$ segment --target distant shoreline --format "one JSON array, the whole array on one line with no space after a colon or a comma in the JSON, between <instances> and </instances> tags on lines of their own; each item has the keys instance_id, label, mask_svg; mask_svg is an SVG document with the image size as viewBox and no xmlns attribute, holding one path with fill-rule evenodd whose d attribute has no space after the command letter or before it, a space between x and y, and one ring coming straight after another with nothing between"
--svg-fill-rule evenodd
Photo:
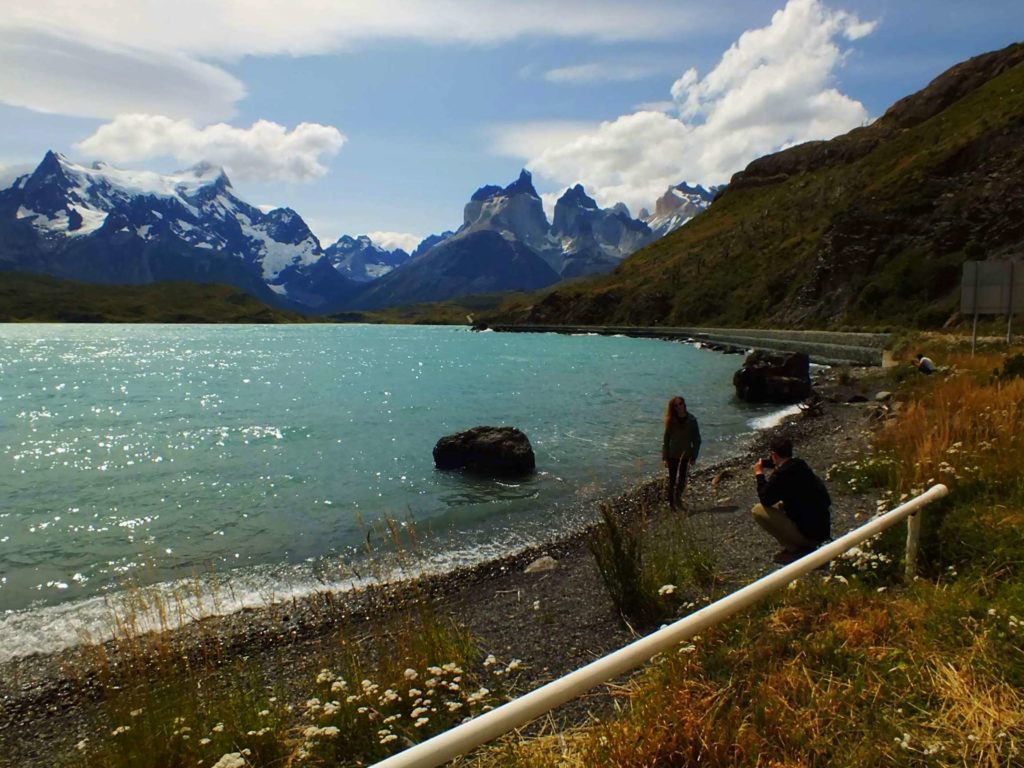
<instances>
[{"instance_id":1,"label":"distant shoreline","mask_svg":"<svg viewBox=\"0 0 1024 768\"><path fill-rule=\"evenodd\" d=\"M884 366L891 364L891 335L886 333L862 333L804 330L740 328L579 325L539 324L535 325L497 324L490 325L482 324L471 329L513 333L543 333L617 335L639 338L652 338L695 343L705 348L729 354L744 354L753 348L771 352L784 353L802 352L807 354L812 362L829 365Z\"/></svg>"}]
</instances>

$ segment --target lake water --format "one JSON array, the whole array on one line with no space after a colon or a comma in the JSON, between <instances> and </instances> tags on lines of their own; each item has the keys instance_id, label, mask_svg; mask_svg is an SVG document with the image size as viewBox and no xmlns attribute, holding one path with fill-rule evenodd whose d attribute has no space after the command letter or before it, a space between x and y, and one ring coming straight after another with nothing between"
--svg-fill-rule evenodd
<instances>
[{"instance_id":1,"label":"lake water","mask_svg":"<svg viewBox=\"0 0 1024 768\"><path fill-rule=\"evenodd\" d=\"M482 559L538 541L592 518L594 499L659 471L662 418L668 398L684 393L705 435L702 463L723 457L777 408L742 405L732 396L731 377L741 360L672 342L615 337L480 333L452 327L343 325L217 326L6 325L0 332L0 660L35 650L52 650L84 636L99 637L109 623L110 597L131 585L173 585L215 577L231 596L217 611L348 583L374 522L391 516L420 532L423 568L445 568ZM529 436L537 456L538 474L520 482L487 481L434 470L431 449L440 436L481 424L518 426Z\"/></svg>"}]
</instances>

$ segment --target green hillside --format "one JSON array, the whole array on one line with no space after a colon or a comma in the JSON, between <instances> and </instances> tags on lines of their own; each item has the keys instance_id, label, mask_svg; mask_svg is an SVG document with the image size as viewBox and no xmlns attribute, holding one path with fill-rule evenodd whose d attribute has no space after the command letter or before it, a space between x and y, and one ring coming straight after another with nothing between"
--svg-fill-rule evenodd
<instances>
[{"instance_id":1,"label":"green hillside","mask_svg":"<svg viewBox=\"0 0 1024 768\"><path fill-rule=\"evenodd\" d=\"M303 316L271 308L242 291L224 285L171 282L126 286L97 285L60 280L51 277L18 273L1 273L0 278L0 322L101 322L124 323L279 323L308 321Z\"/></svg>"},{"instance_id":2,"label":"green hillside","mask_svg":"<svg viewBox=\"0 0 1024 768\"><path fill-rule=\"evenodd\" d=\"M727 191L705 212L676 232L633 255L609 275L509 301L488 320L508 322L596 324L766 324L821 327L938 326L956 316L962 262L968 259L1020 257L1024 232L1024 43L956 65L920 92L897 102L877 122L827 142L810 142L758 160L734 176Z\"/></svg>"}]
</instances>

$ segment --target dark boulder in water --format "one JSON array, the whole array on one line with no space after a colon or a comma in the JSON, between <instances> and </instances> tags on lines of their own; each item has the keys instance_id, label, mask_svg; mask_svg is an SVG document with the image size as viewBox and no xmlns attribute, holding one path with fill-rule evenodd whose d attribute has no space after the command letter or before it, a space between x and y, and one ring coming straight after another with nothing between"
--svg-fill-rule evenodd
<instances>
[{"instance_id":1,"label":"dark boulder in water","mask_svg":"<svg viewBox=\"0 0 1024 768\"><path fill-rule=\"evenodd\" d=\"M433 450L434 465L439 469L464 469L482 474L507 476L529 474L535 470L535 456L527 436L515 427L503 427L479 426L465 431L443 437L437 442Z\"/></svg>"},{"instance_id":2,"label":"dark boulder in water","mask_svg":"<svg viewBox=\"0 0 1024 768\"><path fill-rule=\"evenodd\" d=\"M746 359L743 366L734 374L733 381L737 396L744 401L756 403L764 402L786 404L798 403L809 397L812 391L808 356L802 352L789 355L772 355L759 351L754 351Z\"/></svg>"}]
</instances>

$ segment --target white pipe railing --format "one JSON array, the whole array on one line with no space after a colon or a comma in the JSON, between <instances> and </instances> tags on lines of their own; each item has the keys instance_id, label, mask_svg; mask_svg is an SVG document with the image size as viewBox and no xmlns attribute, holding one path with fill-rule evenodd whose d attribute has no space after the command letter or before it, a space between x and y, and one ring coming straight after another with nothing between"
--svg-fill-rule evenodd
<instances>
[{"instance_id":1,"label":"white pipe railing","mask_svg":"<svg viewBox=\"0 0 1024 768\"><path fill-rule=\"evenodd\" d=\"M940 484L826 545L711 604L610 654L497 708L375 764L372 768L435 768L542 715L598 685L613 679L647 662L656 655L673 647L781 588L796 578L824 565L852 547L865 541L948 493L947 486Z\"/></svg>"}]
</instances>

